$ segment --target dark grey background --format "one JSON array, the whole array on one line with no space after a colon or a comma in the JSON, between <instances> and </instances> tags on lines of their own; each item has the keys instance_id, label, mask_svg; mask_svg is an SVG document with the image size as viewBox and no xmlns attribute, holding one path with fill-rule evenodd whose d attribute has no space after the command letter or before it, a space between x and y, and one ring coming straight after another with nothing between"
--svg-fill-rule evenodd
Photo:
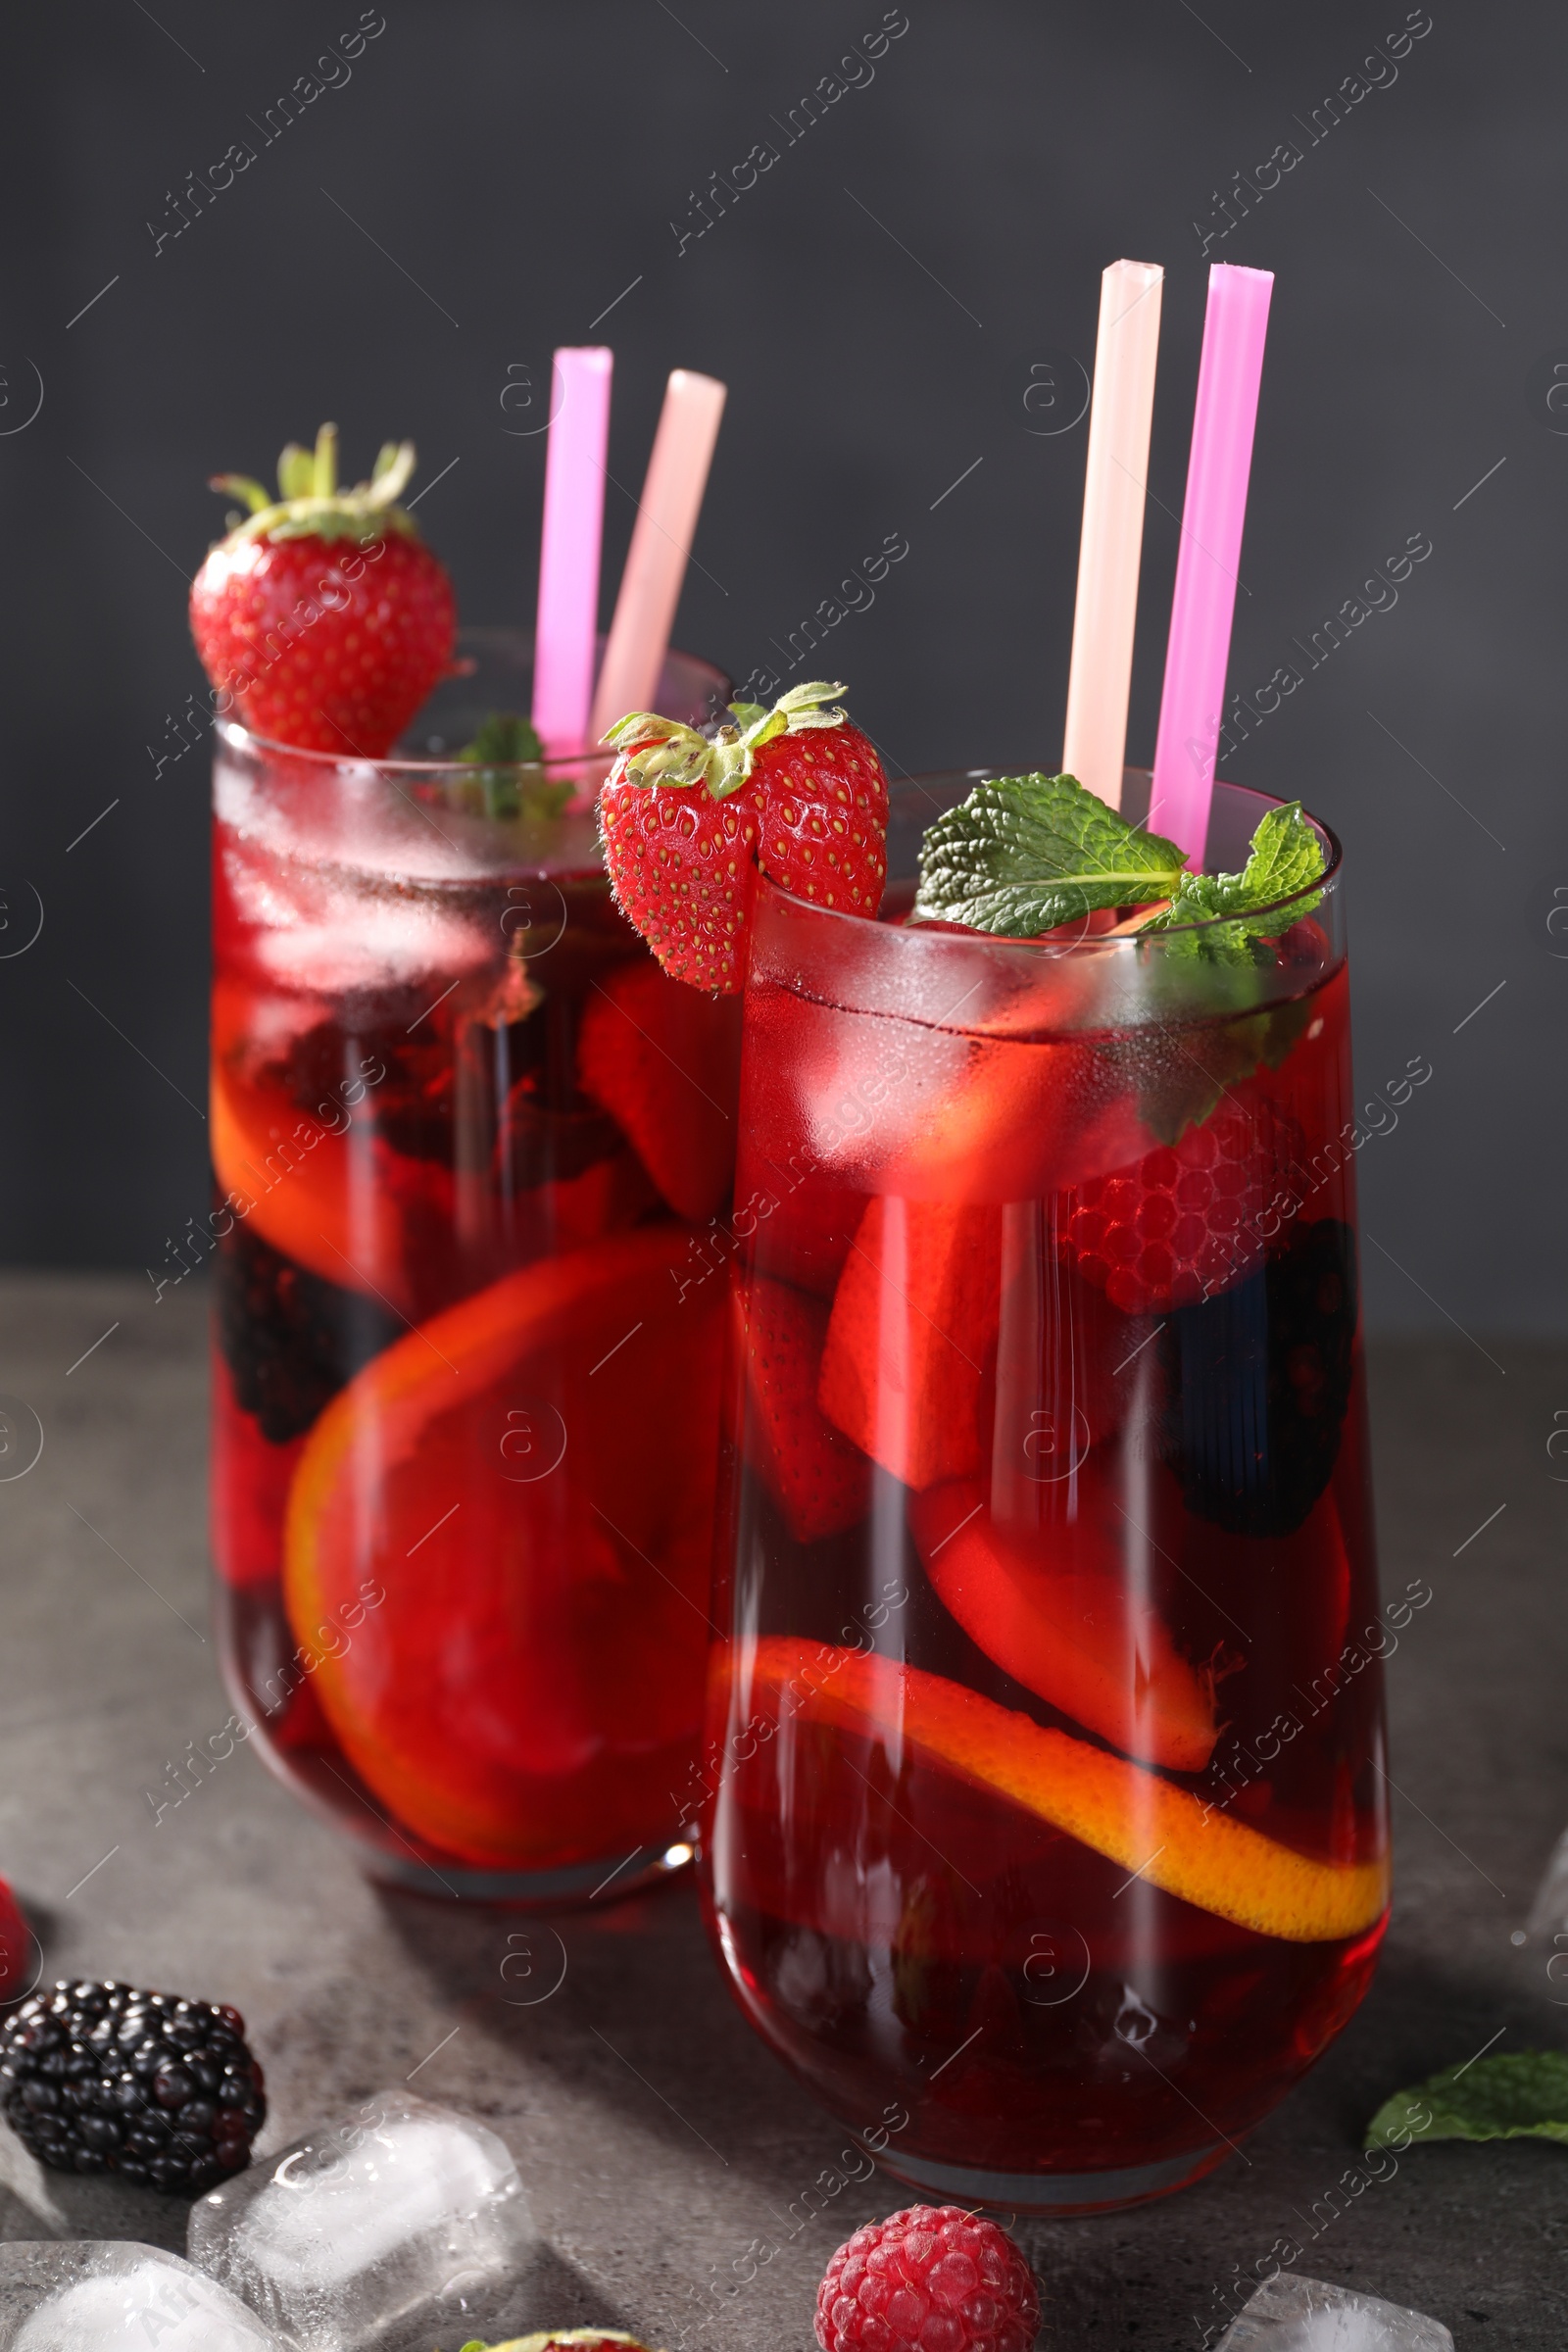
<instances>
[{"instance_id":1,"label":"dark grey background","mask_svg":"<svg viewBox=\"0 0 1568 2352\"><path fill-rule=\"evenodd\" d=\"M807 668L849 679L858 714L902 765L1058 760L1086 435L1030 431L1029 367L1051 350L1091 361L1101 267L1120 254L1163 262L1167 277L1131 754L1152 750L1208 260L1278 272L1231 678L1255 688L1413 532L1434 552L1226 763L1236 778L1303 799L1343 832L1352 865L1359 1081L1369 1091L1423 1054L1435 1075L1362 1157L1371 1315L1382 1328L1546 1329L1560 1322L1561 1005L1568 943L1547 926L1568 876L1558 708L1568 455L1544 399L1551 356L1568 342L1561 113L1568 27L1545 12L1443 0L1396 73L1312 141L1312 114L1406 18L1401 4L1265 12L1228 0L1078 7L915 0L873 74L787 148L778 122L883 16L877 1L742 7L731 0L385 3L385 31L269 146L253 123L360 15L356 7L104 3L12 19L0 156L5 399L0 415L0 1074L6 1111L0 1248L17 1261L155 1266L204 1198L205 747L153 771L169 715L204 686L184 630L185 582L222 521L210 470L270 470L280 443L336 417L355 473L386 434L418 440L425 524L470 620L530 620L545 446L506 386L542 378L555 342L611 339L616 354L612 473L637 488L669 366L722 375L732 393L678 636L744 677L891 531L910 553ZM1291 138L1303 159L1204 260L1216 190ZM768 138L780 160L708 233L677 250L695 191ZM175 238L171 199L242 138L256 163ZM610 494L606 612L633 508Z\"/></svg>"}]
</instances>

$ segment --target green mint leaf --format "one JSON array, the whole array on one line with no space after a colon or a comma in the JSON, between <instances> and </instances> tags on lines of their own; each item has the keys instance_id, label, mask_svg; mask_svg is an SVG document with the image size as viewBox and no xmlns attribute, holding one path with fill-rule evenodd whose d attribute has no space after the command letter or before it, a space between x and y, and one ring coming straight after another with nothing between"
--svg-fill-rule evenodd
<instances>
[{"instance_id":1,"label":"green mint leaf","mask_svg":"<svg viewBox=\"0 0 1568 2352\"><path fill-rule=\"evenodd\" d=\"M1267 811L1254 831L1247 865L1240 880L1250 905L1255 907L1294 898L1321 876L1325 863L1321 839L1304 815L1299 801Z\"/></svg>"},{"instance_id":2,"label":"green mint leaf","mask_svg":"<svg viewBox=\"0 0 1568 2352\"><path fill-rule=\"evenodd\" d=\"M486 715L473 739L457 757L465 762L480 765L540 762L543 758L543 748L530 720L515 713L497 711Z\"/></svg>"},{"instance_id":3,"label":"green mint leaf","mask_svg":"<svg viewBox=\"0 0 1568 2352\"><path fill-rule=\"evenodd\" d=\"M457 755L458 761L471 769L480 811L487 817L520 818L533 822L548 822L561 814L574 794L571 782L518 771L538 766L545 754L530 720L514 712L492 712L485 717L472 741Z\"/></svg>"},{"instance_id":4,"label":"green mint leaf","mask_svg":"<svg viewBox=\"0 0 1568 2352\"><path fill-rule=\"evenodd\" d=\"M1160 1144L1173 1147L1189 1129L1202 1125L1224 1100L1227 1091L1251 1075L1268 1055L1271 1039L1271 1015L1264 1009L1209 1024L1137 1032L1126 1047L1107 1047L1102 1052L1136 1090L1140 1121Z\"/></svg>"},{"instance_id":5,"label":"green mint leaf","mask_svg":"<svg viewBox=\"0 0 1568 2352\"><path fill-rule=\"evenodd\" d=\"M1392 2146L1399 2150L1418 2141L1453 2139L1476 2141L1526 2136L1568 2142L1568 2053L1556 2050L1499 2054L1444 2070L1385 2102L1368 2126L1366 2149Z\"/></svg>"},{"instance_id":6,"label":"green mint leaf","mask_svg":"<svg viewBox=\"0 0 1568 2352\"><path fill-rule=\"evenodd\" d=\"M1300 898L1323 871L1323 847L1297 804L1264 813L1242 874L1197 875L1186 870L1179 846L1137 828L1070 777L1034 774L981 784L924 832L913 921L949 921L1003 937L1035 938L1093 909L1170 901L1139 930L1160 933L1160 962L1190 958L1207 967L1200 994L1213 1012L1200 1027L1175 1019L1154 1055L1145 1031L1128 1047L1100 1049L1112 1064L1126 1060L1145 1125L1169 1145L1210 1116L1229 1087L1287 1054L1307 1018L1301 1004L1260 1004L1259 968L1276 962L1270 941L1287 925L1266 909L1295 895L1289 920L1319 903L1316 895Z\"/></svg>"},{"instance_id":7,"label":"green mint leaf","mask_svg":"<svg viewBox=\"0 0 1568 2352\"><path fill-rule=\"evenodd\" d=\"M924 831L913 920L953 922L1003 937L1035 938L1094 909L1140 904L1168 896L1179 887L1185 865L1179 847L1134 826L1070 776L1036 773L983 783Z\"/></svg>"},{"instance_id":8,"label":"green mint leaf","mask_svg":"<svg viewBox=\"0 0 1568 2352\"><path fill-rule=\"evenodd\" d=\"M1246 867L1239 873L1212 875L1182 874L1168 906L1142 926L1143 933L1163 933L1199 923L1212 926L1180 942L1182 951L1221 961L1238 962L1268 958L1253 944L1273 937L1318 905L1320 894L1299 898L1324 871L1323 846L1297 802L1266 812L1254 832ZM1286 913L1277 903L1288 898L1296 901Z\"/></svg>"}]
</instances>

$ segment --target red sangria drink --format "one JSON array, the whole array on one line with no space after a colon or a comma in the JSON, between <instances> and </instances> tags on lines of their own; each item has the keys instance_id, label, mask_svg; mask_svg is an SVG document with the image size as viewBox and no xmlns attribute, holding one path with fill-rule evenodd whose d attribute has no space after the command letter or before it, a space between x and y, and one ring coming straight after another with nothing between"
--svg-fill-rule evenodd
<instances>
[{"instance_id":1,"label":"red sangria drink","mask_svg":"<svg viewBox=\"0 0 1568 2352\"><path fill-rule=\"evenodd\" d=\"M879 922L760 876L752 917L732 1250L717 1643L712 1657L702 1866L713 1939L737 1999L762 2037L887 2168L933 2198L1060 2213L1115 2207L1172 2190L1220 2163L1345 2026L1368 1987L1389 1902L1379 1618L1371 1533L1356 1254L1348 978L1338 844L1297 808L1218 785L1205 874L1067 778L968 776L897 789L890 847L896 874L923 823L919 888L890 886Z\"/></svg>"},{"instance_id":2,"label":"red sangria drink","mask_svg":"<svg viewBox=\"0 0 1568 2352\"><path fill-rule=\"evenodd\" d=\"M723 1307L680 1293L697 1233L728 1208L740 1011L669 981L611 900L593 804L609 759L544 760L528 725L530 655L509 632L443 633L438 585L372 514L377 481L346 496L285 498L272 576L246 572L243 529L209 559L192 603L199 645L230 712L216 729L211 1118L216 1200L212 1530L223 1664L235 1701L268 1764L352 1838L374 1874L439 1892L541 1901L617 1895L684 1853L674 1798L699 1752ZM671 655L657 699L687 721L720 711L728 681L706 664ZM302 544L306 588L286 575Z\"/></svg>"}]
</instances>

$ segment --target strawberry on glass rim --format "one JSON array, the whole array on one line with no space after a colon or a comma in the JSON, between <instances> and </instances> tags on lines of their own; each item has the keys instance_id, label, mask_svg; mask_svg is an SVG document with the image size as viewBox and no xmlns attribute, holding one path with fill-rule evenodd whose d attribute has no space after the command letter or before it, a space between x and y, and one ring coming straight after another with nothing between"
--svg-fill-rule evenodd
<instances>
[{"instance_id":1,"label":"strawberry on glass rim","mask_svg":"<svg viewBox=\"0 0 1568 2352\"><path fill-rule=\"evenodd\" d=\"M455 595L442 564L421 542L416 521L396 503L416 467L414 444L384 444L368 481L337 487L337 427L325 424L312 452L291 443L278 459L279 499L246 475L214 476L210 486L243 501L249 511L209 553L191 587L190 619L195 644L223 714L237 716L254 734L297 748L345 757L383 759L437 682L450 671L456 628Z\"/></svg>"},{"instance_id":2,"label":"strawberry on glass rim","mask_svg":"<svg viewBox=\"0 0 1568 2352\"><path fill-rule=\"evenodd\" d=\"M617 902L670 976L713 993L736 993L743 988L758 866L790 894L875 919L886 877L887 781L875 747L831 699L845 692L842 684L815 682L791 688L773 707L732 703L733 719L710 735L646 711L626 715L602 738L620 754L600 795L600 821L607 864Z\"/></svg>"}]
</instances>

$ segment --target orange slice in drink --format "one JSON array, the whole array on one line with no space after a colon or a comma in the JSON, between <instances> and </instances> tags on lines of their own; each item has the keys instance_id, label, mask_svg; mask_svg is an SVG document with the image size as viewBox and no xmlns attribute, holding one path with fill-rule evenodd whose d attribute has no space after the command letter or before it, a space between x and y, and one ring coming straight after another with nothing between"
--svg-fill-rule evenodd
<instances>
[{"instance_id":1,"label":"orange slice in drink","mask_svg":"<svg viewBox=\"0 0 1568 2352\"><path fill-rule=\"evenodd\" d=\"M750 1675L752 1708L765 1693L783 1717L909 1741L926 1759L1004 1798L1175 1897L1256 1933L1295 1942L1331 1941L1359 1934L1379 1919L1389 1900L1387 1860L1334 1863L1313 1859L1217 1811L1152 1772L1010 1711L939 1675L847 1648L768 1636L738 1650L731 1671Z\"/></svg>"},{"instance_id":2,"label":"orange slice in drink","mask_svg":"<svg viewBox=\"0 0 1568 2352\"><path fill-rule=\"evenodd\" d=\"M441 1313L376 1357L326 1408L302 1452L287 1510L284 1584L289 1620L321 1706L350 1762L395 1822L443 1850L487 1867L555 1868L662 1838L700 1727L723 1309L718 1284L677 1292L692 1229L666 1222L529 1266Z\"/></svg>"},{"instance_id":3,"label":"orange slice in drink","mask_svg":"<svg viewBox=\"0 0 1568 2352\"><path fill-rule=\"evenodd\" d=\"M995 1209L879 1197L868 1202L837 1286L821 1364L818 1398L823 1413L865 1454L916 1491L978 1471L981 1452L979 1410L984 1356L997 1332L1000 1230Z\"/></svg>"},{"instance_id":4,"label":"orange slice in drink","mask_svg":"<svg viewBox=\"0 0 1568 2352\"><path fill-rule=\"evenodd\" d=\"M1182 1772L1202 1772L1218 1739L1212 1681L1178 1652L1158 1610L1130 1592L1118 1568L1118 1547L1088 1500L1078 1521L1043 1528L1027 1538L993 1523L979 1483L960 1479L912 1498L908 1517L920 1557L938 1596L978 1647L1014 1680L1130 1755Z\"/></svg>"},{"instance_id":5,"label":"orange slice in drink","mask_svg":"<svg viewBox=\"0 0 1568 2352\"><path fill-rule=\"evenodd\" d=\"M246 1216L274 1249L330 1282L366 1292L378 1290L404 1312L409 1302L403 1263L403 1206L378 1177L373 1134L363 1120L345 1124L339 1133L305 1115L284 1096L236 1084L216 1060L210 1086L211 1148L217 1180L236 1213ZM449 1177L446 1218L451 1219Z\"/></svg>"}]
</instances>

